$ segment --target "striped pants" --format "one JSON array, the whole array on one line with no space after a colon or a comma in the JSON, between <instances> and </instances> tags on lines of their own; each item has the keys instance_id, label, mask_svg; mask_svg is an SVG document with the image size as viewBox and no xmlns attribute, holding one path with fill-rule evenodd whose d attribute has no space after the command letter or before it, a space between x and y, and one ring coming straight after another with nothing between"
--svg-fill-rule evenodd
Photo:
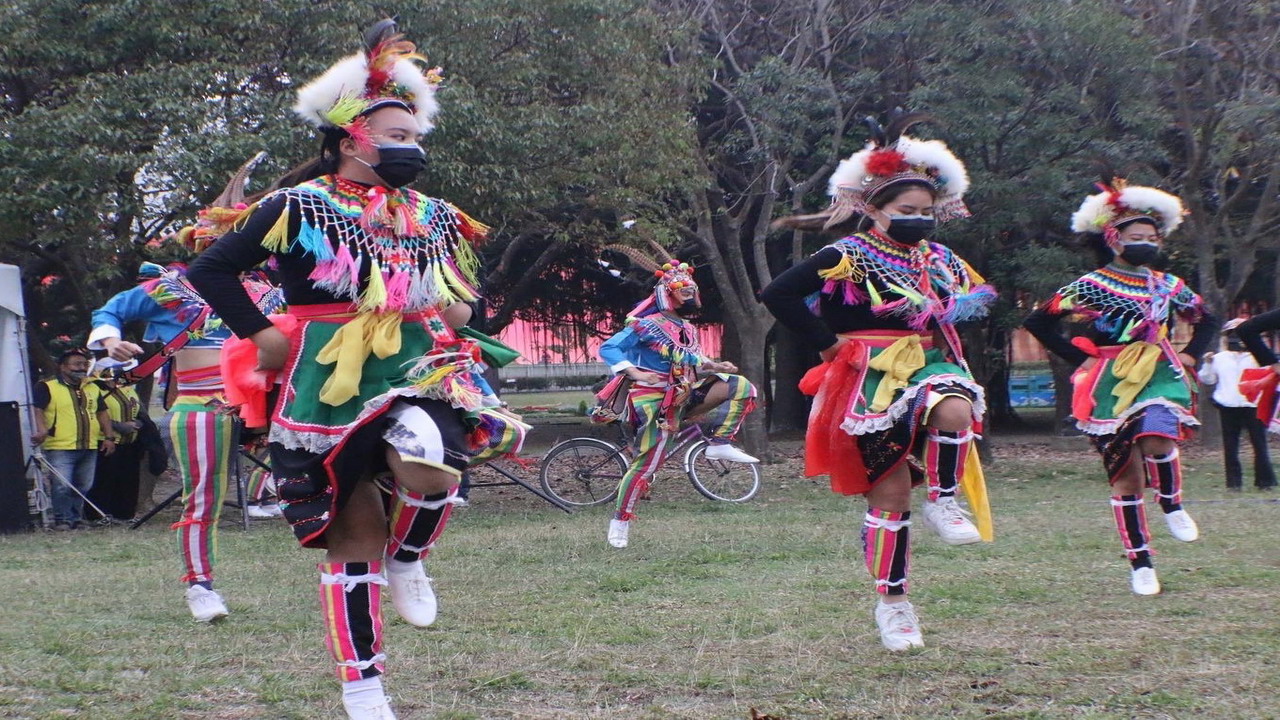
<instances>
[{"instance_id":1,"label":"striped pants","mask_svg":"<svg viewBox=\"0 0 1280 720\"><path fill-rule=\"evenodd\" d=\"M665 460L665 448L688 409L699 405L715 382L725 382L729 388L729 398L710 411L700 422L711 444L730 442L739 429L744 419L754 408L756 389L745 377L739 375L717 374L694 390L685 406L675 412L675 423L661 423L662 403L665 393L663 389L633 386L629 396L633 417L637 427L633 460L620 482L615 507L615 519L629 521L634 517L635 503L649 485L650 480Z\"/></svg>"},{"instance_id":2,"label":"striped pants","mask_svg":"<svg viewBox=\"0 0 1280 720\"><path fill-rule=\"evenodd\" d=\"M261 504L269 500L273 502L276 495L276 485L275 480L270 470L250 461L245 460L250 469L247 475L246 484L246 498L250 504ZM252 450L253 456L263 462L270 464L268 449L264 446Z\"/></svg>"},{"instance_id":3,"label":"striped pants","mask_svg":"<svg viewBox=\"0 0 1280 720\"><path fill-rule=\"evenodd\" d=\"M217 399L211 396L183 395L178 397L167 420L166 426L183 485L181 519L171 527L177 531L179 550L185 570L182 581L191 583L212 581L212 567L216 553L216 528L226 490L231 458L235 451L236 425L233 417L219 412Z\"/></svg>"}]
</instances>

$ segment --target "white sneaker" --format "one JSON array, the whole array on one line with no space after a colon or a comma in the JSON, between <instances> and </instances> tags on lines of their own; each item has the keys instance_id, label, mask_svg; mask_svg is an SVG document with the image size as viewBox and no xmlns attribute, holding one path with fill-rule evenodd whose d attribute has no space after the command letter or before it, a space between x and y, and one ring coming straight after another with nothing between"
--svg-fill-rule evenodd
<instances>
[{"instance_id":1,"label":"white sneaker","mask_svg":"<svg viewBox=\"0 0 1280 720\"><path fill-rule=\"evenodd\" d=\"M1155 595L1161 593L1161 587L1154 569L1150 567L1143 567L1131 570L1131 586L1134 593L1140 595Z\"/></svg>"},{"instance_id":2,"label":"white sneaker","mask_svg":"<svg viewBox=\"0 0 1280 720\"><path fill-rule=\"evenodd\" d=\"M349 720L397 720L388 700L384 694L381 699L351 698L344 696L343 703Z\"/></svg>"},{"instance_id":3,"label":"white sneaker","mask_svg":"<svg viewBox=\"0 0 1280 720\"><path fill-rule=\"evenodd\" d=\"M250 504L247 509L247 514L250 518L257 519L270 519L278 516L269 511L267 506Z\"/></svg>"},{"instance_id":4,"label":"white sneaker","mask_svg":"<svg viewBox=\"0 0 1280 720\"><path fill-rule=\"evenodd\" d=\"M951 545L961 545L981 542L981 537L975 525L966 516L970 514L961 507L953 497L944 497L935 502L925 502L923 508L925 524L938 534L943 543Z\"/></svg>"},{"instance_id":5,"label":"white sneaker","mask_svg":"<svg viewBox=\"0 0 1280 720\"><path fill-rule=\"evenodd\" d=\"M272 503L270 504L266 504L261 506L264 511L270 514L271 517L283 517L283 509L276 503Z\"/></svg>"},{"instance_id":6,"label":"white sneaker","mask_svg":"<svg viewBox=\"0 0 1280 720\"><path fill-rule=\"evenodd\" d=\"M432 579L427 575L421 561L410 564L408 568L397 571L392 570L393 563L387 563L388 570L386 574L391 593L393 606L401 617L410 624L420 627L427 627L436 620L438 608L438 602L432 586Z\"/></svg>"},{"instance_id":7,"label":"white sneaker","mask_svg":"<svg viewBox=\"0 0 1280 720\"><path fill-rule=\"evenodd\" d=\"M615 548L623 548L627 547L629 540L629 521L625 521L616 519L611 519L608 530L607 537L608 543Z\"/></svg>"},{"instance_id":8,"label":"white sneaker","mask_svg":"<svg viewBox=\"0 0 1280 720\"><path fill-rule=\"evenodd\" d=\"M886 603L880 600L875 609L875 618L880 630L883 646L892 651L901 651L913 647L924 647L918 619L910 602Z\"/></svg>"},{"instance_id":9,"label":"white sneaker","mask_svg":"<svg viewBox=\"0 0 1280 720\"><path fill-rule=\"evenodd\" d=\"M759 459L748 454L730 444L709 444L704 456L709 459L741 463L758 463Z\"/></svg>"},{"instance_id":10,"label":"white sneaker","mask_svg":"<svg viewBox=\"0 0 1280 720\"><path fill-rule=\"evenodd\" d=\"M395 720L389 701L385 694L380 675L369 678L343 682L343 704L349 718L353 720Z\"/></svg>"},{"instance_id":11,"label":"white sneaker","mask_svg":"<svg viewBox=\"0 0 1280 720\"><path fill-rule=\"evenodd\" d=\"M1167 524L1170 532L1174 538L1184 542L1191 542L1197 540L1199 536L1197 524L1186 511L1181 509L1164 515Z\"/></svg>"},{"instance_id":12,"label":"white sneaker","mask_svg":"<svg viewBox=\"0 0 1280 720\"><path fill-rule=\"evenodd\" d=\"M191 613L197 622L210 622L227 616L229 612L219 594L200 585L191 585L186 592L186 600Z\"/></svg>"}]
</instances>

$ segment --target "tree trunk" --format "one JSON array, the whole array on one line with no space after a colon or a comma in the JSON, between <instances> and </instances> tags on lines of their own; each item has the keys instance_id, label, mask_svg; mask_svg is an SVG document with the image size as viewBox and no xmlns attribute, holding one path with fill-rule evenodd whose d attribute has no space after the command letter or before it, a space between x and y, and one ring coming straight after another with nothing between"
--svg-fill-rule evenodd
<instances>
[{"instance_id":1,"label":"tree trunk","mask_svg":"<svg viewBox=\"0 0 1280 720\"><path fill-rule=\"evenodd\" d=\"M1070 377L1074 369L1070 364L1051 354L1050 359L1050 367L1052 372L1055 394L1055 418L1054 429L1056 435L1079 435L1071 419L1073 386Z\"/></svg>"},{"instance_id":2,"label":"tree trunk","mask_svg":"<svg viewBox=\"0 0 1280 720\"><path fill-rule=\"evenodd\" d=\"M798 390L798 383L806 371L818 363L817 354L793 332L779 325L774 335L774 365L770 430L775 431L788 431L806 428L811 401Z\"/></svg>"},{"instance_id":3,"label":"tree trunk","mask_svg":"<svg viewBox=\"0 0 1280 720\"><path fill-rule=\"evenodd\" d=\"M737 365L740 373L757 386L757 409L746 417L738 437L749 453L765 459L770 451L765 418L763 383L766 376L766 338L773 320L763 312L755 316L741 317L731 313L726 315L722 353L723 358Z\"/></svg>"}]
</instances>

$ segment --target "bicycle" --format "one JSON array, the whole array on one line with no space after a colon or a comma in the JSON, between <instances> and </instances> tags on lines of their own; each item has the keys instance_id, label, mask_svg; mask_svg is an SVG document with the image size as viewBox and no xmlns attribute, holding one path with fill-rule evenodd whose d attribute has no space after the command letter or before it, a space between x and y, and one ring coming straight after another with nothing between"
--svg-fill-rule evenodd
<instances>
[{"instance_id":1,"label":"bicycle","mask_svg":"<svg viewBox=\"0 0 1280 720\"><path fill-rule=\"evenodd\" d=\"M588 437L577 437L559 442L548 451L541 461L540 483L544 492L568 506L587 507L605 504L615 499L619 483L632 461L632 429L628 423L618 422L620 443ZM660 465L664 468L670 459L684 452L682 468L694 488L706 498L718 501L740 503L749 501L758 493L760 486L758 463L740 463L709 459L704 455L709 445L699 425L692 422L667 441Z\"/></svg>"}]
</instances>

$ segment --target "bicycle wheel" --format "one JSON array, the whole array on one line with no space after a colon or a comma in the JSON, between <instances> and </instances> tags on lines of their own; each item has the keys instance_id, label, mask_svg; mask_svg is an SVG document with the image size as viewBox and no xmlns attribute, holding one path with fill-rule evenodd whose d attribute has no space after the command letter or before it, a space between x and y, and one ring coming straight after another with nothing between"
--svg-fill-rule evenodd
<instances>
[{"instance_id":1,"label":"bicycle wheel","mask_svg":"<svg viewBox=\"0 0 1280 720\"><path fill-rule=\"evenodd\" d=\"M570 506L584 507L605 504L615 497L619 483L629 464L625 455L613 444L593 438L573 438L555 445L542 459L540 471L540 483L543 491Z\"/></svg>"},{"instance_id":2,"label":"bicycle wheel","mask_svg":"<svg viewBox=\"0 0 1280 720\"><path fill-rule=\"evenodd\" d=\"M756 495L760 487L760 481L758 463L740 463L709 459L705 455L708 446L706 442L698 442L686 454L685 469L692 484L700 493L709 499L728 502L746 502Z\"/></svg>"}]
</instances>

